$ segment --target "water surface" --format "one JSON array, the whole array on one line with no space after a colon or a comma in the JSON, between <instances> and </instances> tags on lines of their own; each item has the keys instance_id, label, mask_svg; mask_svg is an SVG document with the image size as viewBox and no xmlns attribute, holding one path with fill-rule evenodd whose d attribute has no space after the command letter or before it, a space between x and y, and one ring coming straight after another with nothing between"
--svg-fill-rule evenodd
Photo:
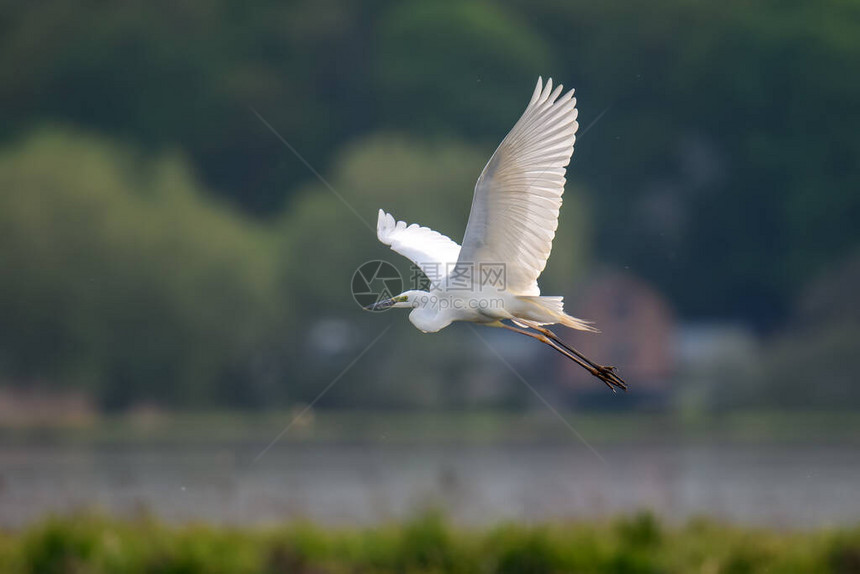
<instances>
[{"instance_id":1,"label":"water surface","mask_svg":"<svg viewBox=\"0 0 860 574\"><path fill-rule=\"evenodd\" d=\"M11 526L26 524L51 513L66 513L93 507L124 517L146 512L169 521L199 520L248 525L302 518L337 525L366 524L407 517L424 507L442 508L457 523L485 524L507 519L527 522L554 519L589 519L650 508L666 519L682 520L699 514L746 524L810 527L860 522L860 453L851 445L611 445L598 448L602 461L582 446L492 445L391 445L277 444L255 463L256 446L115 446L109 447L24 445L0 446L0 524Z\"/></svg>"}]
</instances>

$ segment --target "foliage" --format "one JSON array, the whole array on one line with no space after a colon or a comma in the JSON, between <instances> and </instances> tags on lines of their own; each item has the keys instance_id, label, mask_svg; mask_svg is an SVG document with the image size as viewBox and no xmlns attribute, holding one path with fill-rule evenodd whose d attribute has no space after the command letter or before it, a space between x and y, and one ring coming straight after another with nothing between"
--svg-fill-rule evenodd
<instances>
[{"instance_id":1,"label":"foliage","mask_svg":"<svg viewBox=\"0 0 860 574\"><path fill-rule=\"evenodd\" d=\"M542 31L556 53L565 55L565 74L574 78L580 91L583 117L592 118L607 105L612 107L580 147L576 174L596 190L597 246L604 257L628 265L666 291L685 316L732 317L771 327L784 318L788 305L811 275L817 274L831 259L845 255L860 242L856 220L860 212L857 132L860 106L860 78L850 71L860 65L860 35L855 33L860 6L836 0L819 3L740 2L699 3L682 0L663 0L644 4L617 2L544 2L520 4L533 27Z\"/></svg>"},{"instance_id":2,"label":"foliage","mask_svg":"<svg viewBox=\"0 0 860 574\"><path fill-rule=\"evenodd\" d=\"M376 77L386 113L380 120L426 137L428 133L464 133L464 127L481 134L493 134L500 138L511 125L511 111L522 107L528 86L534 83L536 74L549 69L550 49L546 42L514 12L492 3L421 0L414 0L394 5L380 18L377 47L374 54Z\"/></svg>"},{"instance_id":3,"label":"foliage","mask_svg":"<svg viewBox=\"0 0 860 574\"><path fill-rule=\"evenodd\" d=\"M813 279L796 306L797 310L789 323L789 327L769 340L753 373L743 374L736 369L733 376L722 377L720 388L715 390L715 402L723 406L745 406L796 409L847 407L860 403L860 388L856 383L856 374L860 368L857 342L860 338L860 315L856 302L857 295L860 291L860 256L854 253Z\"/></svg>"},{"instance_id":4,"label":"foliage","mask_svg":"<svg viewBox=\"0 0 860 574\"><path fill-rule=\"evenodd\" d=\"M180 405L205 400L250 405L289 399L308 400L360 349L361 333L381 323L360 315L345 292L353 270L370 256L390 256L356 218L255 115L256 111L373 226L378 206L460 238L475 176L524 106L536 75L550 76L578 89L581 128L555 247L542 287L562 295L593 259L628 268L665 292L682 319L738 320L772 332L791 323L791 307L811 280L860 246L860 143L859 4L835 0L811 3L663 0L648 3L524 0L259 2L250 7L223 0L166 5L139 0L110 4L49 0L35 3L0 2L0 261L0 377L53 385L86 386L110 406L151 398ZM391 332L405 342L396 357L372 349L371 387L340 385L326 400L339 405L365 396L376 406L436 404L454 401L471 364L458 337L422 339L423 354L405 324ZM818 298L839 297L826 316L839 326L804 330L816 343L805 349L800 335L780 338L769 352L759 386L738 380L739 396L753 388L750 404L772 395L774 380L805 389L819 373L791 367L793 357L840 361L833 380L850 376L852 327L841 322L857 308L855 291L836 288ZM840 382L816 395L825 402L852 395ZM442 369L428 367L439 352L451 358ZM318 352L323 338L335 351ZM382 388L396 378L407 384Z\"/></svg>"},{"instance_id":5,"label":"foliage","mask_svg":"<svg viewBox=\"0 0 860 574\"><path fill-rule=\"evenodd\" d=\"M126 522L91 516L49 520L23 531L0 534L0 564L5 572L86 573L207 572L254 573L277 572L358 572L547 573L563 572L618 573L681 573L694 572L737 573L768 572L772 574L800 572L845 574L855 571L860 550L860 531L854 529L814 532L778 532L727 526L697 519L681 527L666 527L647 514L614 522L553 524L531 527L505 525L486 531L456 529L432 513L404 524L357 530L324 530L306 523L263 530L193 526L165 526L146 519ZM642 527L650 533L643 538Z\"/></svg>"},{"instance_id":6,"label":"foliage","mask_svg":"<svg viewBox=\"0 0 860 574\"><path fill-rule=\"evenodd\" d=\"M217 402L254 405L275 399L309 400L343 368L331 359L359 353L368 341L357 332L377 332L388 323L359 310L348 293L352 274L365 261L379 257L399 264L406 286L419 276L375 239L376 207L382 205L405 220L420 212L421 222L456 236L465 223L476 167L488 152L451 140L428 145L400 136L382 134L356 142L344 150L331 177L334 192L318 184L303 189L280 219L263 225L209 200L178 154L149 159L111 141L74 131L44 128L0 156L0 263L10 274L0 287L0 374L22 385L63 385L89 389L109 408L145 401L183 405ZM458 337L421 342L404 321L396 329L409 340L393 355L379 349L363 385L344 385L326 397L325 405L396 406L456 403L463 398L457 379L477 364ZM583 264L585 225L559 233L560 248L547 275L563 286ZM441 370L433 358L439 354L451 358ZM567 200L575 215L579 197L572 193ZM408 381L394 389L388 388L391 379ZM368 220L367 229L355 213Z\"/></svg>"},{"instance_id":7,"label":"foliage","mask_svg":"<svg viewBox=\"0 0 860 574\"><path fill-rule=\"evenodd\" d=\"M248 376L261 341L276 320L273 257L261 228L206 199L177 155L148 160L100 138L59 130L40 131L0 156L0 264L5 274L0 288L0 367L8 376L35 384L86 385L108 404L124 404L131 398L155 397L177 403L217 397L230 386L230 377Z\"/></svg>"},{"instance_id":8,"label":"foliage","mask_svg":"<svg viewBox=\"0 0 860 574\"><path fill-rule=\"evenodd\" d=\"M223 0L168 6L139 1L105 5L52 0L20 6L9 2L0 5L0 139L10 140L42 122L60 120L128 139L152 151L178 145L189 155L211 191L255 214L274 216L311 175L253 115L253 106L323 174L334 168L341 146L380 129L394 129L424 140L440 134L492 147L498 142L522 108L536 75L552 75L578 88L583 127L607 112L579 143L573 176L592 192L599 259L635 270L666 291L685 316L729 316L771 327L779 323L807 279L858 245L860 143L857 139L860 98L858 4L836 0L810 3L662 0L646 3L538 0L435 2L265 1L246 8Z\"/></svg>"}]
</instances>

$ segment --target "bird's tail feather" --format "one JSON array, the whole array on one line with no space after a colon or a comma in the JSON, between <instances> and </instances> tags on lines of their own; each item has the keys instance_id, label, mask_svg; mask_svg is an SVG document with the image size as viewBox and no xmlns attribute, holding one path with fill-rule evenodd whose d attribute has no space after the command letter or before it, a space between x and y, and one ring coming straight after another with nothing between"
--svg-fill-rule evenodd
<instances>
[{"instance_id":1,"label":"bird's tail feather","mask_svg":"<svg viewBox=\"0 0 860 574\"><path fill-rule=\"evenodd\" d=\"M565 313L563 304L564 298L560 296L519 296L521 300L529 302L541 309L544 313L536 313L536 317L526 317L542 324L560 324L573 329L592 332L599 332L599 330L590 322L572 316Z\"/></svg>"}]
</instances>

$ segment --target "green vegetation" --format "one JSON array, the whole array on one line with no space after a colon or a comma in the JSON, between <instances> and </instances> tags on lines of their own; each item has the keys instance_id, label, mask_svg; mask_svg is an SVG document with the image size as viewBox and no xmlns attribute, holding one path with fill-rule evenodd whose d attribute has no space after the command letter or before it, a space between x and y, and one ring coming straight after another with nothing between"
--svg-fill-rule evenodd
<instances>
[{"instance_id":1,"label":"green vegetation","mask_svg":"<svg viewBox=\"0 0 860 574\"><path fill-rule=\"evenodd\" d=\"M130 522L87 516L49 520L21 532L0 533L0 568L7 574L37 572L41 574L206 573L385 573L467 573L532 574L568 572L599 573L661 574L700 572L720 574L779 573L844 574L856 572L860 562L860 528L812 532L778 532L728 526L696 519L681 527L666 527L648 513L608 522L557 524L527 527L506 524L487 531L454 528L432 513L402 525L357 530L349 529L322 530L306 523L260 530L205 526L166 526L145 518Z\"/></svg>"},{"instance_id":2,"label":"green vegetation","mask_svg":"<svg viewBox=\"0 0 860 574\"><path fill-rule=\"evenodd\" d=\"M230 379L248 378L252 358L281 318L277 312L273 258L260 228L235 213L206 199L181 159L172 155L148 160L100 138L67 131L44 130L0 154L0 268L5 269L0 291L0 369L24 383L45 380L52 384L87 388L109 406L154 397L181 405L191 400L229 398Z\"/></svg>"},{"instance_id":3,"label":"green vegetation","mask_svg":"<svg viewBox=\"0 0 860 574\"><path fill-rule=\"evenodd\" d=\"M54 0L22 6L6 2L0 9L0 138L12 142L41 122L57 120L124 139L149 150L181 147L214 193L250 212L269 218L288 206L310 174L248 110L253 105L323 174L336 167L339 150L348 142L391 129L425 140L439 135L466 140L491 150L519 114L537 74L553 75L580 90L583 126L612 106L576 152L574 177L592 192L600 259L629 266L664 289L684 314L739 316L765 326L780 321L803 283L858 244L858 183L860 80L855 72L860 64L859 4L840 0L777 2L658 0L646 3L537 0L481 1L280 2L266 1L247 8L224 0L165 7L138 0L109 6ZM472 166L472 182L480 164Z\"/></svg>"},{"instance_id":4,"label":"green vegetation","mask_svg":"<svg viewBox=\"0 0 860 574\"><path fill-rule=\"evenodd\" d=\"M253 114L256 109L373 227L378 206L460 238L473 184L481 167L522 109L537 75L550 76L578 89L582 135L578 141L555 248L542 284L546 291L570 296L594 260L624 268L650 281L667 297L682 319L739 321L772 333L789 324L794 332L767 349L753 378L728 374L710 404L769 406L782 388L782 406L856 406L856 319L841 321L856 304L857 277L832 293L834 326L790 323L805 289L856 255L860 239L860 74L860 3L834 0L816 2L655 0L647 3L539 0L257 2L252 7L221 0L166 6L140 0L111 4L49 0L33 3L0 2L0 377L3 386L85 389L105 408L139 404L256 406L310 401L385 323L360 314L347 294L351 273L366 259L391 255L358 219ZM526 391L510 388L487 400L467 396L462 380L478 377L464 334L453 328L443 337L420 337L400 320L387 337L398 339L398 354L372 349L355 384L340 384L319 406L401 407L522 406ZM822 374L817 365L839 365Z\"/></svg>"}]
</instances>

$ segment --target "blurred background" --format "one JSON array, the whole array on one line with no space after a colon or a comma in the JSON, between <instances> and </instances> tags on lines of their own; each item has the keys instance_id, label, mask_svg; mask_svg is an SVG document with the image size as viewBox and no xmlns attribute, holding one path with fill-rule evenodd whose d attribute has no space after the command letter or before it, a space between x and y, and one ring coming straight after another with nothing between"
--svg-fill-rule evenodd
<instances>
[{"instance_id":1,"label":"blurred background","mask_svg":"<svg viewBox=\"0 0 860 574\"><path fill-rule=\"evenodd\" d=\"M0 7L0 524L19 527L51 514L92 507L123 516L149 511L160 518L250 524L305 517L324 524L374 524L432 506L465 524L601 517L649 509L669 521L704 514L735 522L782 527L857 524L860 503L860 6L850 2L628 2L342 0L242 3L227 1L86 3L50 0ZM539 74L577 89L581 124L552 257L540 284L544 293L565 296L569 312L598 323L602 335L561 334L597 361L618 366L631 390L618 396L541 345L507 334L456 325L435 336L418 333L401 312L364 313L349 292L354 271L367 260L390 260L409 278L407 262L378 243L373 230L378 207L461 240L476 179L493 150L523 111Z\"/></svg>"}]
</instances>

